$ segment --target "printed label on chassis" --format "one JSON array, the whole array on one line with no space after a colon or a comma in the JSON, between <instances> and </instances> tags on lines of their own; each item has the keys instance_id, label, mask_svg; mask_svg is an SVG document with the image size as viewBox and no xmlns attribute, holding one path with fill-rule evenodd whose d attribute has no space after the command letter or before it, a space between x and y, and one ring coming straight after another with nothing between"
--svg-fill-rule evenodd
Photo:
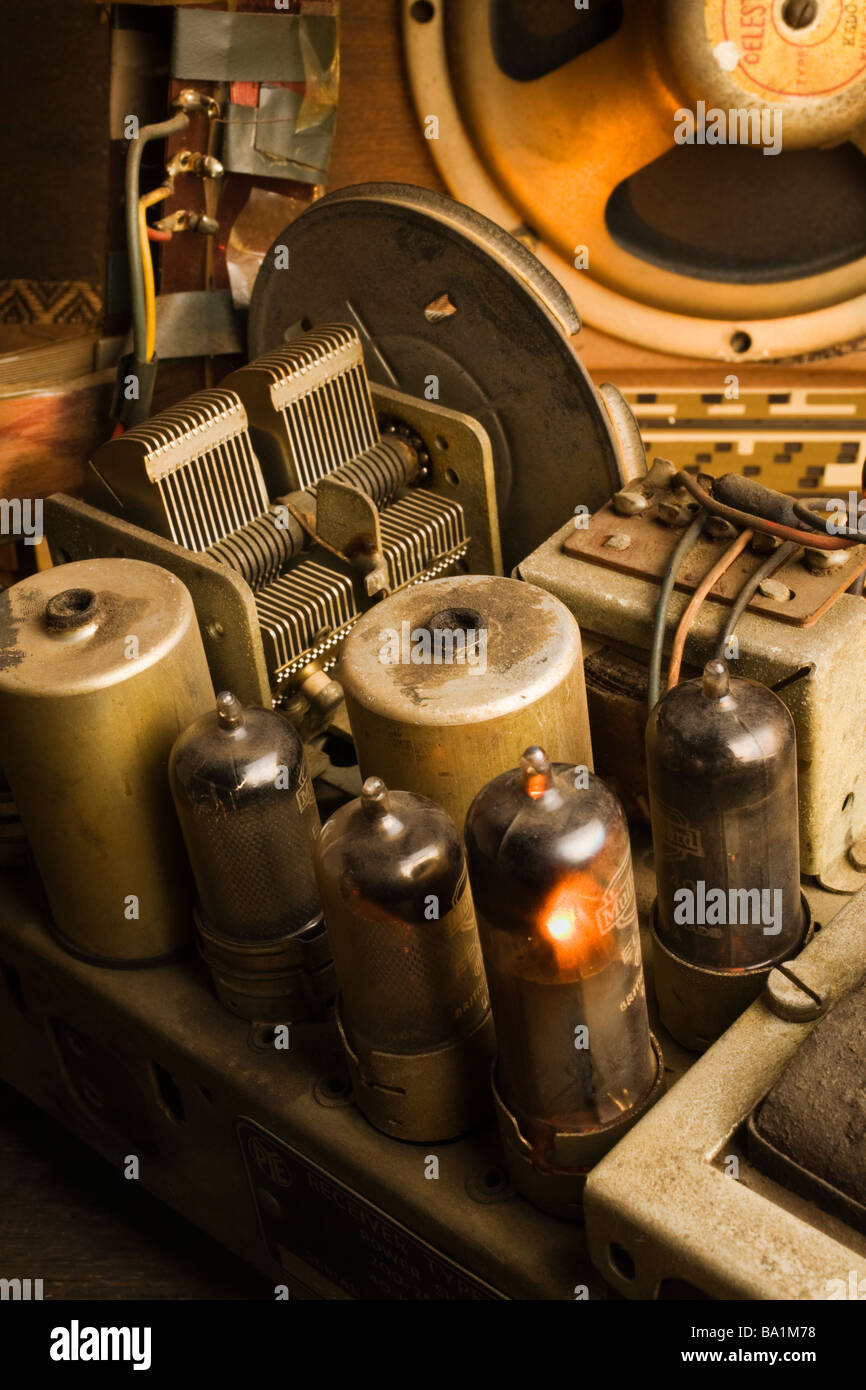
<instances>
[{"instance_id":1,"label":"printed label on chassis","mask_svg":"<svg viewBox=\"0 0 866 1390\"><path fill-rule=\"evenodd\" d=\"M291 1272L296 1261L306 1264L354 1298L364 1300L494 1300L506 1297L445 1257L364 1198L253 1121L241 1117L236 1128L265 1244L273 1259Z\"/></svg>"}]
</instances>

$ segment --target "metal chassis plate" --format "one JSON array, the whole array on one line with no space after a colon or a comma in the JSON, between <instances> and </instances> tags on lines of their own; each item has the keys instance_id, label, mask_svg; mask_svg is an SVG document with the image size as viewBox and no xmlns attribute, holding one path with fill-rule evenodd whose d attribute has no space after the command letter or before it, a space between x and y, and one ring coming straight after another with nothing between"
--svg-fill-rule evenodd
<instances>
[{"instance_id":1,"label":"metal chassis plate","mask_svg":"<svg viewBox=\"0 0 866 1390\"><path fill-rule=\"evenodd\" d=\"M681 531L674 531L657 521L654 506L641 515L622 516L608 503L591 517L588 525L567 535L562 546L567 555L660 584ZM866 568L866 546L855 546L846 552L847 563L839 569L813 574L798 556L775 572L774 579L788 586L791 598L783 603L756 593L746 609L784 623L800 626L812 625ZM701 537L682 563L674 586L677 591L692 593L729 543ZM707 598L730 607L747 579L767 558L749 549L739 556L712 589ZM613 537L628 538L629 544L619 551L607 543Z\"/></svg>"},{"instance_id":2,"label":"metal chassis plate","mask_svg":"<svg viewBox=\"0 0 866 1390\"><path fill-rule=\"evenodd\" d=\"M634 1299L654 1299L667 1280L684 1281L713 1298L807 1300L843 1297L853 1270L858 1282L866 1278L866 1238L757 1171L747 1157L741 1133L751 1111L773 1084L816 1022L788 1022L774 1015L763 997L756 1001L591 1173L585 1192L586 1227L593 1261L621 1294ZM797 958L797 975L821 982L821 996L832 1005L857 983L866 968L866 892L861 890Z\"/></svg>"},{"instance_id":3,"label":"metal chassis plate","mask_svg":"<svg viewBox=\"0 0 866 1390\"><path fill-rule=\"evenodd\" d=\"M260 1025L246 1025L219 1006L199 961L143 970L108 970L75 960L54 940L27 875L12 870L0 876L0 1075L113 1163L121 1183L126 1154L140 1156L140 1180L149 1191L298 1297L347 1297L328 1274L299 1258L277 1261L263 1240L235 1127L239 1119L258 1126L385 1217L393 1238L432 1248L438 1265L426 1297L443 1296L443 1267L455 1273L445 1297L476 1298L479 1283L494 1295L523 1300L572 1300L581 1286L590 1298L606 1298L610 1292L589 1261L583 1228L545 1217L505 1185L492 1192L484 1178L503 1164L493 1120L464 1139L441 1145L404 1144L375 1132L345 1094L333 1096L329 1080L346 1075L342 1051L334 1024L310 1023L291 1028L289 1050L277 1052ZM73 1068L59 1040L69 1030L77 1043ZM438 1158L438 1179L424 1177L430 1156ZM339 1271L338 1248L326 1264ZM378 1298L372 1283L360 1296Z\"/></svg>"}]
</instances>

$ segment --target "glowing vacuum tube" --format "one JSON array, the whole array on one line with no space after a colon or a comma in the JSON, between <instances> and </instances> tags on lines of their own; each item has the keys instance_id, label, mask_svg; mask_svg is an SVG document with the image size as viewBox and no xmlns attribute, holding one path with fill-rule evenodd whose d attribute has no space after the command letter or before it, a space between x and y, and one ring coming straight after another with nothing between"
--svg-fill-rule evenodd
<instances>
[{"instance_id":1,"label":"glowing vacuum tube","mask_svg":"<svg viewBox=\"0 0 866 1390\"><path fill-rule=\"evenodd\" d=\"M315 867L339 983L338 1020L358 1105L374 1127L401 1139L431 1142L453 1138L470 1128L490 1110L489 1078L493 1041L488 995L461 841L448 814L425 796L387 789L378 777L367 778L360 798L334 812L316 845Z\"/></svg>"},{"instance_id":2,"label":"glowing vacuum tube","mask_svg":"<svg viewBox=\"0 0 866 1390\"><path fill-rule=\"evenodd\" d=\"M560 1216L578 1218L585 1173L654 1100L661 1082L660 1054L649 1029L627 826L620 804L605 784L582 767L551 763L543 750L532 746L523 756L521 767L496 777L475 797L466 822L467 857L497 1035L495 1102L514 1186L537 1205Z\"/></svg>"},{"instance_id":3,"label":"glowing vacuum tube","mask_svg":"<svg viewBox=\"0 0 866 1390\"><path fill-rule=\"evenodd\" d=\"M682 1045L697 1051L706 1048L762 990L771 966L795 954L804 942L807 910L801 897L795 729L790 713L775 693L757 682L729 675L725 661L711 660L699 679L685 681L670 690L652 711L647 728L647 761L658 895L653 917L655 982L663 1022Z\"/></svg>"}]
</instances>

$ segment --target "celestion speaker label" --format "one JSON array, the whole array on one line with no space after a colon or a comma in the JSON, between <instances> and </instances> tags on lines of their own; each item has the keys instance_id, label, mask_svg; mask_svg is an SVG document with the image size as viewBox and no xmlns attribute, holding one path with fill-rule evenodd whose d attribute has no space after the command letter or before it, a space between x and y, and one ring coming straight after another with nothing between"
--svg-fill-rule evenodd
<instances>
[{"instance_id":1,"label":"celestion speaker label","mask_svg":"<svg viewBox=\"0 0 866 1390\"><path fill-rule=\"evenodd\" d=\"M706 9L707 36L714 51L719 52L722 45L729 54L740 53L734 80L746 90L766 99L813 97L838 93L851 86L866 70L866 5L863 0L821 0L814 18L800 29L784 22L784 6L777 0L709 0Z\"/></svg>"}]
</instances>

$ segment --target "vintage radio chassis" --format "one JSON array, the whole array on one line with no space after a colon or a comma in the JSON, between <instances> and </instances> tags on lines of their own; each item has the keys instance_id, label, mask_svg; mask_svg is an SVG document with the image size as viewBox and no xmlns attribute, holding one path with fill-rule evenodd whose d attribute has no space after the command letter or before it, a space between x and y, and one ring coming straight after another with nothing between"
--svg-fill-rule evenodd
<instances>
[{"instance_id":1,"label":"vintage radio chassis","mask_svg":"<svg viewBox=\"0 0 866 1390\"><path fill-rule=\"evenodd\" d=\"M462 1299L570 1300L610 1298L611 1288L635 1298L681 1296L684 1279L695 1296L818 1298L829 1267L866 1272L866 1241L748 1168L719 1206L719 1154L727 1153L733 1131L810 1027L781 1022L760 999L681 1082L694 1060L652 1019L664 1050L669 1094L593 1172L587 1191L586 1227L544 1216L512 1191L492 1120L465 1138L438 1146L402 1143L375 1132L352 1102L337 1030L330 1022L289 1027L287 1050L275 1048L273 1024L246 1024L220 1007L197 960L147 969L103 969L72 958L56 942L33 880L24 870L7 870L0 879L0 1074L107 1159L121 1182L133 1156L144 1187L298 1298L373 1300ZM866 967L862 938L866 896L849 900L808 887L813 912L824 925L846 903L840 918L808 948L807 957L826 970L833 999ZM655 889L646 841L635 844L636 886L643 920ZM725 1228L721 1213L743 1207L743 1221Z\"/></svg>"}]
</instances>

